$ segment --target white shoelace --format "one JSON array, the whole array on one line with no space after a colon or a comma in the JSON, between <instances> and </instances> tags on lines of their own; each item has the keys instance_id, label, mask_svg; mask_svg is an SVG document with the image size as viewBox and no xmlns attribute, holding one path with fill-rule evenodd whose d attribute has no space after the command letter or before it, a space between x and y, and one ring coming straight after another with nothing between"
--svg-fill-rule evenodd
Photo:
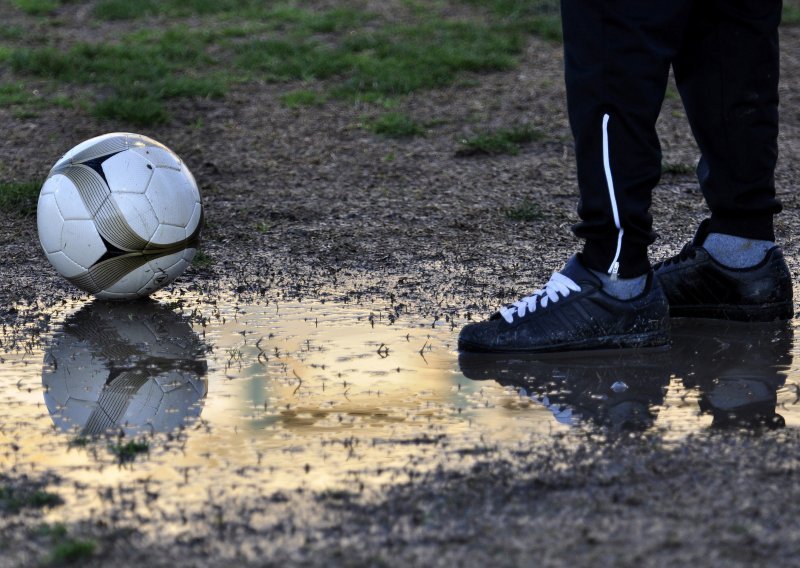
<instances>
[{"instance_id":1,"label":"white shoelace","mask_svg":"<svg viewBox=\"0 0 800 568\"><path fill-rule=\"evenodd\" d=\"M566 297L573 291L577 292L581 291L581 287L568 277L555 271L543 289L536 290L529 296L525 297L509 306L501 308L499 312L506 322L511 323L515 314L522 318L526 312L534 313L539 305L543 308L547 308L548 302L557 303L561 297Z\"/></svg>"}]
</instances>

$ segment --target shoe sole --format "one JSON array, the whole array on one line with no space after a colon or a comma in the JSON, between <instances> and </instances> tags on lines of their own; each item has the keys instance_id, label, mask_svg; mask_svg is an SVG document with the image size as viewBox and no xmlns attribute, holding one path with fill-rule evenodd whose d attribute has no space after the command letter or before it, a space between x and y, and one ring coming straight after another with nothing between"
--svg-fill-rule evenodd
<instances>
[{"instance_id":1,"label":"shoe sole","mask_svg":"<svg viewBox=\"0 0 800 568\"><path fill-rule=\"evenodd\" d=\"M458 351L478 353L518 354L536 354L582 352L590 351L594 353L605 351L617 351L621 349L668 348L670 340L668 332L651 332L643 334L630 334L604 337L574 342L528 348L492 348L459 340L458 345Z\"/></svg>"},{"instance_id":2,"label":"shoe sole","mask_svg":"<svg viewBox=\"0 0 800 568\"><path fill-rule=\"evenodd\" d=\"M767 322L787 320L793 318L793 305L790 301L770 304L764 304L755 306L737 305L696 305L670 306L670 317L696 318L746 322Z\"/></svg>"}]
</instances>

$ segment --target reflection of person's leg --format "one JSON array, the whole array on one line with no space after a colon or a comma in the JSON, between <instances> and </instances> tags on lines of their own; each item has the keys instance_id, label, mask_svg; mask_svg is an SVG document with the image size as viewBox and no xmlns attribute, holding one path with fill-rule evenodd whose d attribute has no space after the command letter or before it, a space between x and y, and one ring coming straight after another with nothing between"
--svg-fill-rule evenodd
<instances>
[{"instance_id":1,"label":"reflection of person's leg","mask_svg":"<svg viewBox=\"0 0 800 568\"><path fill-rule=\"evenodd\" d=\"M660 178L661 156L655 126L667 84L670 63L678 51L692 0L672 0L668 2L644 2L640 0L561 0L569 119L575 140L580 195L579 214L581 221L575 228L575 234L586 242L582 254L572 258L542 289L503 309L489 321L465 326L459 338L460 349L494 351L545 351L655 345L667 342L668 328L666 298L651 273L646 249L654 239L649 211L651 192Z\"/></svg>"},{"instance_id":2,"label":"reflection of person's leg","mask_svg":"<svg viewBox=\"0 0 800 568\"><path fill-rule=\"evenodd\" d=\"M711 213L710 219L702 224L693 243L678 256L656 266L658 276L665 288L673 315L750 320L786 319L792 315L790 276L781 252L774 244L773 216L782 208L775 196L774 174L777 156L779 52L778 31L782 0L716 0L697 3L683 46L674 62L675 77L692 129L701 151L698 178Z\"/></svg>"}]
</instances>

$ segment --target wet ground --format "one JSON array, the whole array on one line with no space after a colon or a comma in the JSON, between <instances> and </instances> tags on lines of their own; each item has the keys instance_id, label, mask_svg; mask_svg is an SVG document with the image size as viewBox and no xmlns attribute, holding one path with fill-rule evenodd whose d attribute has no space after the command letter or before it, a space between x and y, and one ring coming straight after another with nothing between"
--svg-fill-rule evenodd
<instances>
[{"instance_id":1,"label":"wet ground","mask_svg":"<svg viewBox=\"0 0 800 568\"><path fill-rule=\"evenodd\" d=\"M235 297L160 293L155 301L111 303L80 298L43 311L51 330L36 337L9 326L1 337L0 398L4 411L0 460L1 469L44 482L64 503L41 511L40 522L77 527L108 525L101 543L103 555L121 552L120 533L155 546L178 542L200 556L221 555L258 563L266 537L285 521L286 503L293 503L290 519L314 527L333 512L385 507L387 495L421 485L448 487L459 479L469 480L489 467L491 482L471 498L493 487L502 492L510 477L519 483L544 466L548 476L632 465L608 461L607 452L638 452L641 444L653 444L661 458L723 434L725 444L756 440L800 427L800 358L795 359L795 326L791 323L752 326L676 319L671 349L531 357L458 353L454 347L461 322L450 319L421 320L394 303L240 300ZM12 565L37 556L21 547L10 558ZM7 531L22 530L12 516L3 523ZM272 558L287 551L271 548Z\"/></svg>"},{"instance_id":2,"label":"wet ground","mask_svg":"<svg viewBox=\"0 0 800 568\"><path fill-rule=\"evenodd\" d=\"M286 85L234 85L226 99L175 102L172 121L145 133L171 146L190 166L201 187L208 221L203 238L204 258L150 304L110 306L89 301L48 267L30 217L0 210L0 566L59 564L134 566L264 565L577 566L794 566L800 553L800 467L796 323L753 328L678 321L670 351L557 359L460 357L453 346L460 326L541 285L578 247L568 228L576 221L574 163L564 105L561 46L532 38L515 70L467 77L459 85L410 95L397 108L431 127L414 139L384 139L362 126L382 109L338 100L299 110L280 104ZM658 122L666 169L652 206L659 238L651 251L655 260L678 251L707 212L692 172L698 153L673 88ZM29 117L0 108L2 175L24 180L40 178L67 148L101 132L131 128L90 117L78 108L57 107ZM782 29L782 118L777 186L785 208L775 228L796 281L800 283L800 210L796 185L800 155L800 29ZM474 131L529 123L545 135L513 155L458 157L458 141ZM83 25L66 10L57 28L41 31L82 38L110 32Z\"/></svg>"}]
</instances>

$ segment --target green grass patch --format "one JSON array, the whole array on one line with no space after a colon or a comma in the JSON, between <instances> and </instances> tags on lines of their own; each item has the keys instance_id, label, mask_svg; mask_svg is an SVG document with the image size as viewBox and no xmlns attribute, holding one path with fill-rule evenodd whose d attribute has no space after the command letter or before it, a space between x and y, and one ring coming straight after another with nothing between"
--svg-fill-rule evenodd
<instances>
[{"instance_id":1,"label":"green grass patch","mask_svg":"<svg viewBox=\"0 0 800 568\"><path fill-rule=\"evenodd\" d=\"M126 462L133 461L138 455L149 452L150 447L148 442L144 440L131 440L124 443L120 442L109 445L109 450L122 462Z\"/></svg>"},{"instance_id":2,"label":"green grass patch","mask_svg":"<svg viewBox=\"0 0 800 568\"><path fill-rule=\"evenodd\" d=\"M535 202L525 198L517 205L505 209L504 214L507 219L514 221L532 221L541 220L544 216L540 206Z\"/></svg>"},{"instance_id":3,"label":"green grass patch","mask_svg":"<svg viewBox=\"0 0 800 568\"><path fill-rule=\"evenodd\" d=\"M464 2L482 7L495 17L499 18L515 29L536 35L545 39L560 42L563 38L560 15L560 0L461 0Z\"/></svg>"},{"instance_id":4,"label":"green grass patch","mask_svg":"<svg viewBox=\"0 0 800 568\"><path fill-rule=\"evenodd\" d=\"M25 31L23 27L17 26L13 26L2 24L0 24L0 40L19 40L25 38Z\"/></svg>"},{"instance_id":5,"label":"green grass patch","mask_svg":"<svg viewBox=\"0 0 800 568\"><path fill-rule=\"evenodd\" d=\"M794 25L800 25L800 0L784 0L782 16L782 24L791 26Z\"/></svg>"},{"instance_id":6,"label":"green grass patch","mask_svg":"<svg viewBox=\"0 0 800 568\"><path fill-rule=\"evenodd\" d=\"M337 54L347 63L343 81L333 90L336 95L366 99L407 94L418 90L444 86L452 83L464 72L484 72L511 69L516 63L516 56L522 51L523 43L522 36L491 24L458 21L434 20L411 25L388 26L378 31L354 34L346 38Z\"/></svg>"},{"instance_id":7,"label":"green grass patch","mask_svg":"<svg viewBox=\"0 0 800 568\"><path fill-rule=\"evenodd\" d=\"M264 2L260 0L146 0L134 3L127 0L100 0L93 7L97 19L128 19L151 16L172 20L190 16L209 17L209 25L198 27L175 26L165 30L150 26L105 43L78 42L65 49L45 46L0 50L0 62L19 76L34 76L61 83L93 86L96 94L88 96L87 110L98 117L143 126L170 120L166 102L173 98L222 97L230 84L257 80L274 82L327 81L324 88L290 91L281 100L288 107L310 106L331 97L382 104L418 90L441 87L465 80L465 74L513 69L525 44L525 32L514 19L514 11L492 2L486 17L454 20L429 7L402 23L391 22L372 12L345 7L322 10L300 8L293 2Z\"/></svg>"},{"instance_id":8,"label":"green grass patch","mask_svg":"<svg viewBox=\"0 0 800 568\"><path fill-rule=\"evenodd\" d=\"M425 128L410 117L402 113L395 112L391 112L382 115L367 123L367 127L374 133L391 138L400 138L417 136L425 133Z\"/></svg>"},{"instance_id":9,"label":"green grass patch","mask_svg":"<svg viewBox=\"0 0 800 568\"><path fill-rule=\"evenodd\" d=\"M12 0L12 4L19 9L24 12L31 15L40 16L47 15L51 13L60 6L59 0Z\"/></svg>"},{"instance_id":10,"label":"green grass patch","mask_svg":"<svg viewBox=\"0 0 800 568\"><path fill-rule=\"evenodd\" d=\"M515 155L519 153L521 145L542 139L544 136L541 132L529 125L521 125L516 127L480 132L470 137L462 139L456 152L457 156L470 156L482 154L487 155L493 155L506 154Z\"/></svg>"},{"instance_id":11,"label":"green grass patch","mask_svg":"<svg viewBox=\"0 0 800 568\"><path fill-rule=\"evenodd\" d=\"M78 539L66 537L55 544L48 558L48 563L54 565L78 564L87 560L94 555L97 547L96 542L86 539Z\"/></svg>"},{"instance_id":12,"label":"green grass patch","mask_svg":"<svg viewBox=\"0 0 800 568\"><path fill-rule=\"evenodd\" d=\"M0 510L14 514L19 512L24 509L38 509L55 507L63 504L63 500L56 494L52 493L36 488L22 487L0 486Z\"/></svg>"},{"instance_id":13,"label":"green grass patch","mask_svg":"<svg viewBox=\"0 0 800 568\"><path fill-rule=\"evenodd\" d=\"M295 90L284 94L280 98L283 105L289 108L293 108L313 106L322 104L328 99L325 95L312 90Z\"/></svg>"},{"instance_id":14,"label":"green grass patch","mask_svg":"<svg viewBox=\"0 0 800 568\"><path fill-rule=\"evenodd\" d=\"M6 107L15 105L28 104L35 102L37 97L21 83L5 83L0 85L0 107Z\"/></svg>"},{"instance_id":15,"label":"green grass patch","mask_svg":"<svg viewBox=\"0 0 800 568\"><path fill-rule=\"evenodd\" d=\"M110 95L94 103L91 110L96 115L142 125L163 122L169 118L163 102L178 97L221 97L227 88L224 79L211 73L201 75L194 71L212 63L205 50L213 38L203 31L191 31L184 28L173 28L162 33L146 31L127 36L119 43L94 44L78 43L65 51L48 47L15 50L8 61L16 73L55 79L67 83L77 83L94 85L110 91Z\"/></svg>"},{"instance_id":16,"label":"green grass patch","mask_svg":"<svg viewBox=\"0 0 800 568\"><path fill-rule=\"evenodd\" d=\"M35 214L39 193L44 182L39 181L0 181L0 210L11 213L16 213L23 216Z\"/></svg>"},{"instance_id":17,"label":"green grass patch","mask_svg":"<svg viewBox=\"0 0 800 568\"><path fill-rule=\"evenodd\" d=\"M200 268L207 268L215 264L215 259L206 253L202 250L198 250L193 259L191 265Z\"/></svg>"},{"instance_id":18,"label":"green grass patch","mask_svg":"<svg viewBox=\"0 0 800 568\"><path fill-rule=\"evenodd\" d=\"M696 170L696 165L677 162L662 162L662 175L688 175L695 174Z\"/></svg>"},{"instance_id":19,"label":"green grass patch","mask_svg":"<svg viewBox=\"0 0 800 568\"><path fill-rule=\"evenodd\" d=\"M298 7L292 2L265 2L261 0L141 0L134 2L127 0L101 0L93 7L93 15L100 20L131 20L156 16L174 18L197 16L215 16L236 17L252 22L256 21L268 29L286 29L301 30L311 34L322 33L331 33L364 23L372 16L362 10L351 9L344 7L323 11L315 11Z\"/></svg>"}]
</instances>

